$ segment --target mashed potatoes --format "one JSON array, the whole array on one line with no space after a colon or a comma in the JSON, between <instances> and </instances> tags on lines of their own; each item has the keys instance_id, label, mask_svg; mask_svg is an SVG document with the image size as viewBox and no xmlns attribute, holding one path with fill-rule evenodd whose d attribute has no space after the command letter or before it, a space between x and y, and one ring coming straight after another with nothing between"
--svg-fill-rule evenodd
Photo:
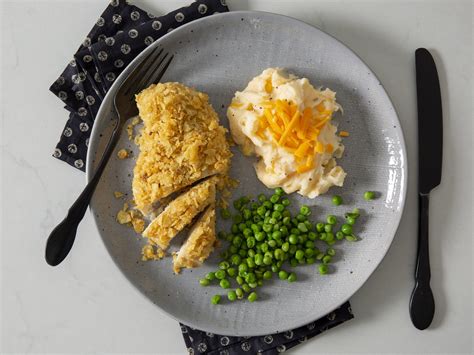
<instances>
[{"instance_id":1,"label":"mashed potatoes","mask_svg":"<svg viewBox=\"0 0 474 355\"><path fill-rule=\"evenodd\" d=\"M335 93L328 89L322 91L313 87L306 78L298 78L293 75L287 75L282 69L270 68L251 80L243 92L237 92L227 112L233 138L245 155L255 154L259 159L255 166L258 178L269 188L282 187L286 193L297 192L302 195L312 198L326 192L332 186L342 186L346 175L343 169L336 164L335 158L340 158L344 149L340 138L336 134L337 128L331 123L332 113L341 109L335 99Z\"/></svg>"}]
</instances>

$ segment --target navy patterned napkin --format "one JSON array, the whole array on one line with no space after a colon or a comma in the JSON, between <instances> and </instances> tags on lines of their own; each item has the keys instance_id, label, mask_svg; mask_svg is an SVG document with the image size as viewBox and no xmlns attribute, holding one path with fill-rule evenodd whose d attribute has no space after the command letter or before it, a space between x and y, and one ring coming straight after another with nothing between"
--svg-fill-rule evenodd
<instances>
[{"instance_id":1,"label":"navy patterned napkin","mask_svg":"<svg viewBox=\"0 0 474 355\"><path fill-rule=\"evenodd\" d=\"M169 31L193 20L220 12L229 12L225 0L196 0L186 7L180 8L163 16L157 17L135 6L129 4L124 0L112 0L100 17L58 79L51 85L50 90L63 101L69 116L53 156L83 171L85 170L85 162L91 129L102 100L114 81L126 66L145 48ZM319 334L324 331L353 318L349 301L326 316L305 326L287 332L255 337L228 337L201 331L181 324L181 329L189 354L231 355L238 354L275 354L280 353Z\"/></svg>"}]
</instances>

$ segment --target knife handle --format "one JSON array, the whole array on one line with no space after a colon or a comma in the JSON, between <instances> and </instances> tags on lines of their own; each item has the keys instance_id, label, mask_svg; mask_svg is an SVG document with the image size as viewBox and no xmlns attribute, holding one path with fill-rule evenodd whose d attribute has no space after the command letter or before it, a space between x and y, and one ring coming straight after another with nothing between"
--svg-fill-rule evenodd
<instances>
[{"instance_id":1,"label":"knife handle","mask_svg":"<svg viewBox=\"0 0 474 355\"><path fill-rule=\"evenodd\" d=\"M421 330L428 328L432 321L435 310L435 304L433 294L430 285L430 280L431 274L430 270L429 253L429 195L419 193L419 213L418 236L418 245L416 266L415 273L415 286L412 293L410 303L410 317L415 327Z\"/></svg>"}]
</instances>

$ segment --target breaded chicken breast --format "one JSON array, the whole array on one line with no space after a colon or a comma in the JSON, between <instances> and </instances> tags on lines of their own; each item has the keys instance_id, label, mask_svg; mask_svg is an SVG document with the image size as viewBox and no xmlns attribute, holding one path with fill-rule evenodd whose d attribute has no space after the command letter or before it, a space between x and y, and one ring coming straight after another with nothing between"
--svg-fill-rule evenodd
<instances>
[{"instance_id":1,"label":"breaded chicken breast","mask_svg":"<svg viewBox=\"0 0 474 355\"><path fill-rule=\"evenodd\" d=\"M213 176L199 183L179 196L168 205L160 215L153 220L143 232L143 236L149 238L150 242L158 246L163 250L167 249L171 240L182 230L193 221L194 218L208 206L215 203L217 176Z\"/></svg>"},{"instance_id":2,"label":"breaded chicken breast","mask_svg":"<svg viewBox=\"0 0 474 355\"><path fill-rule=\"evenodd\" d=\"M178 83L171 82L152 85L135 96L140 117L145 125L137 142L140 150L134 170L132 188L135 202L138 209L147 216L152 212L157 202L175 192L179 191L201 179L216 174L225 175L229 169L231 154L225 135L227 130L219 124L218 115L211 106L207 95Z\"/></svg>"},{"instance_id":3,"label":"breaded chicken breast","mask_svg":"<svg viewBox=\"0 0 474 355\"><path fill-rule=\"evenodd\" d=\"M173 264L173 269L175 273L179 273L182 268L192 268L200 266L209 256L213 250L216 239L215 228L216 213L215 212L215 204L211 204L201 215L192 228L187 239L178 252L174 255Z\"/></svg>"}]
</instances>

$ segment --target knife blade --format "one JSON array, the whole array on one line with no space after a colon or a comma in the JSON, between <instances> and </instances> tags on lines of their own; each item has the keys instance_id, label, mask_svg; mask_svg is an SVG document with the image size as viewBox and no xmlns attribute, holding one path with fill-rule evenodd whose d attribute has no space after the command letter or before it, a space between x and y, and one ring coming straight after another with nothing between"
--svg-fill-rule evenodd
<instances>
[{"instance_id":1,"label":"knife blade","mask_svg":"<svg viewBox=\"0 0 474 355\"><path fill-rule=\"evenodd\" d=\"M416 59L416 74L417 96L418 118L418 131L419 185L419 193L427 194L441 183L443 135L442 110L440 86L436 66L433 58L429 51L424 48L418 48L415 53Z\"/></svg>"},{"instance_id":2,"label":"knife blade","mask_svg":"<svg viewBox=\"0 0 474 355\"><path fill-rule=\"evenodd\" d=\"M419 163L418 177L419 209L418 232L418 245L415 275L415 286L412 293L410 303L410 317L415 327L421 330L428 328L434 316L435 308L434 297L430 285L431 274L429 256L429 192L441 183L443 134L441 95L439 80L435 62L429 51L424 48L420 48L415 51L418 118L418 153Z\"/></svg>"}]
</instances>

